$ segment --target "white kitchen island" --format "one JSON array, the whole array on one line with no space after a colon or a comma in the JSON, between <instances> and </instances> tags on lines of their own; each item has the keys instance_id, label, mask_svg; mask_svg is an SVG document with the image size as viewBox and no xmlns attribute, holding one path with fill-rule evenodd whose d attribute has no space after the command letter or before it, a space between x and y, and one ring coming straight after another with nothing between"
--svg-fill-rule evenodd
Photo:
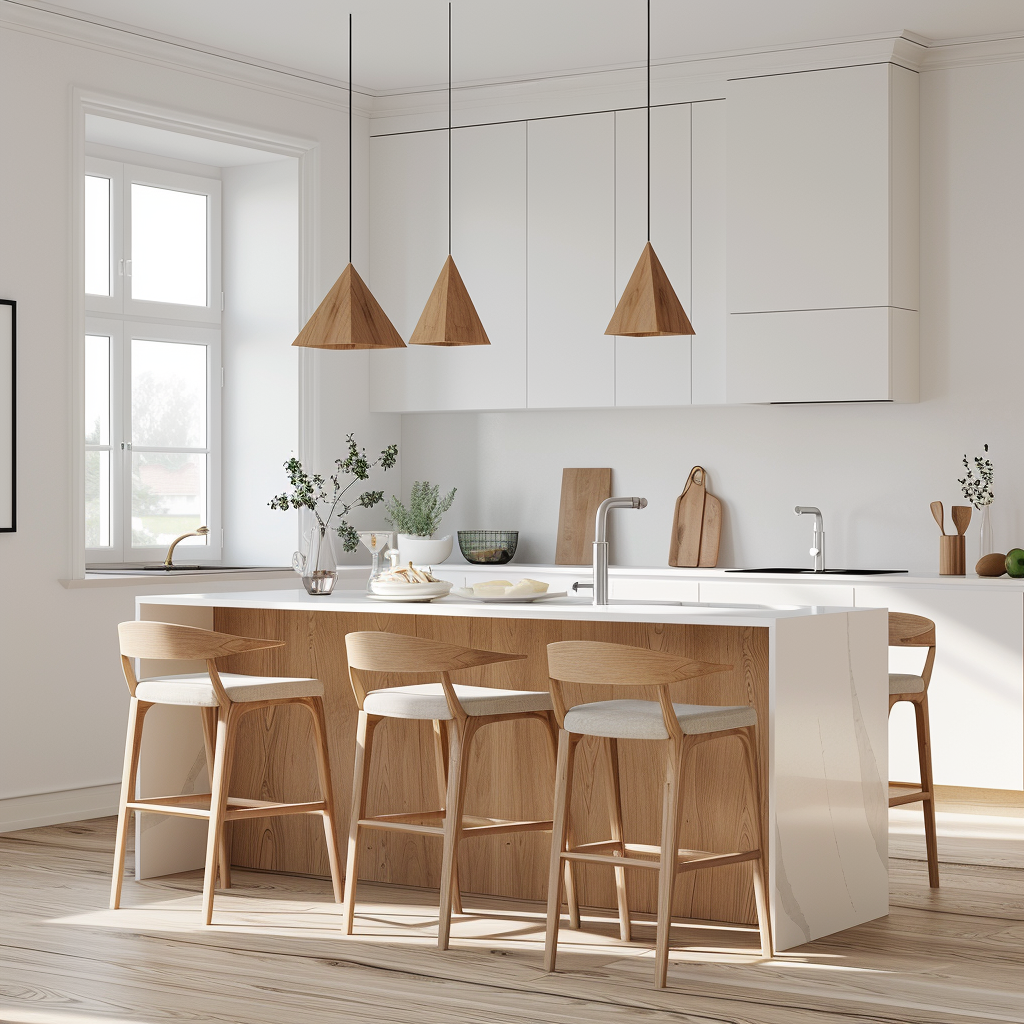
<instances>
[{"instance_id":1,"label":"white kitchen island","mask_svg":"<svg viewBox=\"0 0 1024 1024\"><path fill-rule=\"evenodd\" d=\"M766 805L759 817L743 793L738 758L727 741L705 746L724 748L695 767L684 812L684 845L714 850L718 843L750 841L752 823L758 823L768 856L771 915L776 948L782 950L884 915L888 912L887 807L887 614L884 609L747 605L618 603L596 609L585 599L571 597L529 604L482 604L450 597L426 605L372 601L360 590L313 598L300 590L138 597L138 617L287 640L287 647L231 660L233 671L316 674L325 684L340 830L345 833L350 787L355 709L345 670L344 633L357 629L377 629L432 637L473 646L526 653L528 660L490 668L486 684L546 689L544 647L557 638L598 639L672 651L734 667L675 694L673 699L725 704L750 703L758 710ZM233 781L238 794L297 798L316 778L303 741L305 725L278 712L254 712L252 730L241 736ZM526 722L493 727L496 737L479 755L494 762L488 792L468 795L467 804L486 798L487 813L550 816L552 766L541 737ZM148 715L139 782L142 796L205 791L203 736L195 709L157 707ZM469 841L460 873L464 890L542 900L547 858L546 833ZM430 806L436 798L429 727L402 722L374 749L390 769L370 793L380 812ZM299 819L271 819L234 825L232 862L244 866L322 873L323 851ZM627 840L656 843L662 753L658 744L636 741L622 745ZM138 834L136 870L141 878L201 866L204 846L202 823L148 815ZM691 918L749 923L753 909L743 865L688 875L674 913ZM439 853L428 838L380 836L365 877L416 885L437 885ZM583 905L615 906L609 871L587 865L580 888ZM603 798L594 809L585 795L579 813L584 842L606 835ZM724 774L735 777L737 796L719 808L701 801L702 786ZM630 879L632 904L646 910L651 894ZM602 762L585 756L580 774L604 771ZM142 664L142 675L168 672L167 664ZM170 671L195 671L197 666L181 664Z\"/></svg>"}]
</instances>

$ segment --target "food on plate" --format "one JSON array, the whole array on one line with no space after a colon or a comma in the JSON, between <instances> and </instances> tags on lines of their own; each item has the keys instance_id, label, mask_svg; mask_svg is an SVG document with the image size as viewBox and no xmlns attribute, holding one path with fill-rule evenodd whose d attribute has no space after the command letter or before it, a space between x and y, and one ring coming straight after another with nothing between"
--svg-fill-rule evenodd
<instances>
[{"instance_id":1,"label":"food on plate","mask_svg":"<svg viewBox=\"0 0 1024 1024\"><path fill-rule=\"evenodd\" d=\"M473 595L477 597L501 597L505 596L520 597L546 593L550 585L531 579L525 578L514 584L507 580L495 580L479 583L472 586Z\"/></svg>"},{"instance_id":2,"label":"food on plate","mask_svg":"<svg viewBox=\"0 0 1024 1024\"><path fill-rule=\"evenodd\" d=\"M471 585L475 596L504 596L506 590L512 586L512 582L505 580L492 580Z\"/></svg>"},{"instance_id":3,"label":"food on plate","mask_svg":"<svg viewBox=\"0 0 1024 1024\"><path fill-rule=\"evenodd\" d=\"M411 562L405 567L397 568L382 574L375 578L374 582L418 584L445 582L435 577L427 570L414 568Z\"/></svg>"}]
</instances>

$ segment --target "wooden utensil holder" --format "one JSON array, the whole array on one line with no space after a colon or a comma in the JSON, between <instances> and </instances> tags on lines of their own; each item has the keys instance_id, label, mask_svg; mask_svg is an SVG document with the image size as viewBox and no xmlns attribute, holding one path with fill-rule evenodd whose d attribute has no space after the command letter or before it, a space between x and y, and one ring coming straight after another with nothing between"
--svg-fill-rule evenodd
<instances>
[{"instance_id":1,"label":"wooden utensil holder","mask_svg":"<svg viewBox=\"0 0 1024 1024\"><path fill-rule=\"evenodd\" d=\"M939 569L939 574L945 576L966 576L966 558L965 537L956 535L950 536L940 536Z\"/></svg>"}]
</instances>

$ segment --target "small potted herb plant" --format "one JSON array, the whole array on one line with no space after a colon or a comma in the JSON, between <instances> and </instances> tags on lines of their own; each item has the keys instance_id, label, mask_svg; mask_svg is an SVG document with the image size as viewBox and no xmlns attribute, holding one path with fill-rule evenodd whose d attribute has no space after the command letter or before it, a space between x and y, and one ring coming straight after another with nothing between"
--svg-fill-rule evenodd
<instances>
[{"instance_id":1,"label":"small potted herb plant","mask_svg":"<svg viewBox=\"0 0 1024 1024\"><path fill-rule=\"evenodd\" d=\"M433 538L443 516L451 507L456 493L455 487L442 498L439 494L439 485L431 485L429 481L416 481L412 488L408 508L394 495L386 505L386 521L398 531L398 547L402 563L412 563L418 565L433 565L444 561L451 553L454 540L450 534L438 539Z\"/></svg>"}]
</instances>

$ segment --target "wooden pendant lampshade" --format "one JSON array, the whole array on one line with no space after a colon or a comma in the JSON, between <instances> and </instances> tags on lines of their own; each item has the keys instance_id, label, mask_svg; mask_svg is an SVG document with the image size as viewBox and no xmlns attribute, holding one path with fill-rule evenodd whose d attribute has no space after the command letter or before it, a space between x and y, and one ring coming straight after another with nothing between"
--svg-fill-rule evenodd
<instances>
[{"instance_id":1,"label":"wooden pendant lampshade","mask_svg":"<svg viewBox=\"0 0 1024 1024\"><path fill-rule=\"evenodd\" d=\"M410 339L409 345L457 346L489 345L490 342L451 254L451 198L452 74L451 70L452 8L449 1L448 20L448 256Z\"/></svg>"},{"instance_id":2,"label":"wooden pendant lampshade","mask_svg":"<svg viewBox=\"0 0 1024 1024\"><path fill-rule=\"evenodd\" d=\"M650 0L647 1L647 242L636 266L621 296L605 332L606 335L636 337L695 335L694 330L651 244L650 131L651 97L651 27Z\"/></svg>"},{"instance_id":3,"label":"wooden pendant lampshade","mask_svg":"<svg viewBox=\"0 0 1024 1024\"><path fill-rule=\"evenodd\" d=\"M343 350L382 349L406 347L403 340L354 267L352 260L352 193L352 15L349 14L349 263L292 344L297 347Z\"/></svg>"}]
</instances>

